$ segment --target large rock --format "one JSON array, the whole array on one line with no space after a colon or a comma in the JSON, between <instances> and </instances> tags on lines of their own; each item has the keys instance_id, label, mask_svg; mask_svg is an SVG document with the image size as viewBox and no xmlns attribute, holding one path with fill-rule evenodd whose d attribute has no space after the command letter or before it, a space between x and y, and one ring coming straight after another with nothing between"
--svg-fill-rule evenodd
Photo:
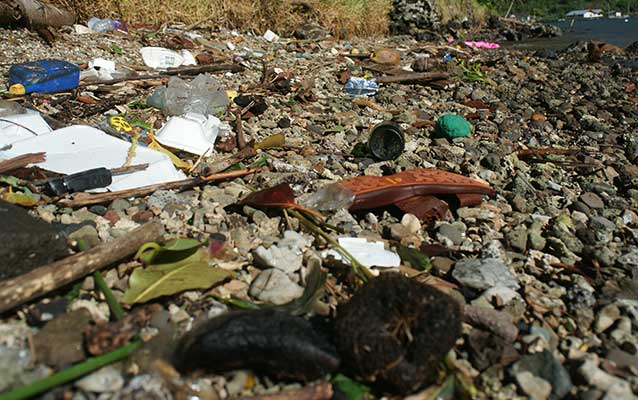
<instances>
[{"instance_id":1,"label":"large rock","mask_svg":"<svg viewBox=\"0 0 638 400\"><path fill-rule=\"evenodd\" d=\"M55 231L51 225L32 216L22 208L0 201L0 244L0 279L7 279L28 272L37 267L66 256L67 248L65 239Z\"/></svg>"}]
</instances>

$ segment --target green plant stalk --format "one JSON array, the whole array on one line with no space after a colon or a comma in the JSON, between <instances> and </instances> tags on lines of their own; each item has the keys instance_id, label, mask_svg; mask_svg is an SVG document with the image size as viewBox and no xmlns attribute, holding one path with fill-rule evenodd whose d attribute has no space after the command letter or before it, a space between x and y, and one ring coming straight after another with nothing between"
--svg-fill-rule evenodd
<instances>
[{"instance_id":1,"label":"green plant stalk","mask_svg":"<svg viewBox=\"0 0 638 400\"><path fill-rule=\"evenodd\" d=\"M295 209L288 209L287 211L296 218L307 228L314 233L322 237L339 251L344 256L349 260L355 273L365 282L374 277L374 275L353 256L327 233L322 230L317 224L315 224Z\"/></svg>"},{"instance_id":2,"label":"green plant stalk","mask_svg":"<svg viewBox=\"0 0 638 400\"><path fill-rule=\"evenodd\" d=\"M112 312L116 319L121 319L125 317L125 313L123 309L106 283L103 277L99 271L94 271L93 276L95 283L104 295L107 303ZM86 241L81 238L78 242L78 248L82 251L87 251L90 247Z\"/></svg>"},{"instance_id":3,"label":"green plant stalk","mask_svg":"<svg viewBox=\"0 0 638 400\"><path fill-rule=\"evenodd\" d=\"M108 305L116 319L122 319L125 317L125 313L123 309L108 286L100 272L98 271L93 273L94 280L96 284L102 292Z\"/></svg>"},{"instance_id":4,"label":"green plant stalk","mask_svg":"<svg viewBox=\"0 0 638 400\"><path fill-rule=\"evenodd\" d=\"M142 343L141 341L135 341L109 353L96 357L88 359L85 361L48 377L23 386L5 394L0 395L0 400L17 400L26 399L48 390L69 382L111 363L127 357L138 349Z\"/></svg>"}]
</instances>

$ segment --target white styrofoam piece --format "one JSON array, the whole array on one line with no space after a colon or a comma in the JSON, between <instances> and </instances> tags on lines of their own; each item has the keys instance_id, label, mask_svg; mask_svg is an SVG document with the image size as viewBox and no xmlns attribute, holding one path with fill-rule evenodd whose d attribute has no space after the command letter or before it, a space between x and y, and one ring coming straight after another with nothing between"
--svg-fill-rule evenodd
<instances>
[{"instance_id":1,"label":"white styrofoam piece","mask_svg":"<svg viewBox=\"0 0 638 400\"><path fill-rule=\"evenodd\" d=\"M50 127L38 112L26 112L28 113L1 117L0 124L0 148L18 141L35 137L34 133L40 135L48 133L52 131ZM29 130L22 128L24 127L28 128Z\"/></svg>"},{"instance_id":2,"label":"white styrofoam piece","mask_svg":"<svg viewBox=\"0 0 638 400\"><path fill-rule=\"evenodd\" d=\"M201 156L214 146L219 130L221 122L218 118L195 113L187 113L183 116L179 117L171 117L163 127L157 132L155 137L160 144L170 147L186 151Z\"/></svg>"},{"instance_id":3,"label":"white styrofoam piece","mask_svg":"<svg viewBox=\"0 0 638 400\"><path fill-rule=\"evenodd\" d=\"M169 49L158 47L145 47L140 49L140 50L144 63L151 68L160 69L174 68L183 65L184 61L184 57L175 51Z\"/></svg>"},{"instance_id":4,"label":"white styrofoam piece","mask_svg":"<svg viewBox=\"0 0 638 400\"><path fill-rule=\"evenodd\" d=\"M400 266L401 261L399 256L395 253L391 251L385 250L383 242L371 242L364 238L357 238L343 237L338 239L340 245L346 250L358 261L365 267L396 267ZM340 261L343 258L336 250L331 249L324 252L324 257L329 255Z\"/></svg>"},{"instance_id":5,"label":"white styrofoam piece","mask_svg":"<svg viewBox=\"0 0 638 400\"><path fill-rule=\"evenodd\" d=\"M67 174L71 174L95 168L103 167L111 169L121 167L125 162L131 144L109 135L98 129L87 126L77 125L49 132L50 133L14 142L11 149L4 151L0 151L0 158L9 158L28 153L39 152L46 152L46 161L37 165L41 168L55 172ZM168 156L160 152L137 145L131 165L149 163L148 169L127 174L113 176L113 182L106 189L112 191L124 190L149 185L184 179L185 175L174 167Z\"/></svg>"}]
</instances>

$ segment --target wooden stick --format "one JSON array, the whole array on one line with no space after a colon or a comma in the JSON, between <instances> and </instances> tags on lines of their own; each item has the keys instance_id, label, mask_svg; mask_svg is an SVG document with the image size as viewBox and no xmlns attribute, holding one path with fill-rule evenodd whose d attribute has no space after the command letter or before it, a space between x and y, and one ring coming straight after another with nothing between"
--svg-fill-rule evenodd
<instances>
[{"instance_id":1,"label":"wooden stick","mask_svg":"<svg viewBox=\"0 0 638 400\"><path fill-rule=\"evenodd\" d=\"M54 290L114 263L136 252L142 244L147 242L162 241L164 234L164 229L162 224L158 222L151 222L134 230L127 235L106 243L101 244L89 250L46 265L14 278L0 281L0 313L4 312Z\"/></svg>"},{"instance_id":2,"label":"wooden stick","mask_svg":"<svg viewBox=\"0 0 638 400\"><path fill-rule=\"evenodd\" d=\"M450 75L446 73L428 72L421 73L409 73L401 75L383 76L375 78L378 83L395 83L418 82L425 82L441 80L448 79Z\"/></svg>"},{"instance_id":3,"label":"wooden stick","mask_svg":"<svg viewBox=\"0 0 638 400\"><path fill-rule=\"evenodd\" d=\"M98 82L84 82L79 85L80 87L94 85L110 85L123 82L131 81L144 80L159 79L177 75L194 75L204 73L225 72L229 71L234 73L243 71L244 67L238 64L211 64L213 65L191 66L181 67L168 69L167 71L157 74L147 74L127 77Z\"/></svg>"},{"instance_id":4,"label":"wooden stick","mask_svg":"<svg viewBox=\"0 0 638 400\"><path fill-rule=\"evenodd\" d=\"M104 203L123 198L146 196L153 193L158 190L176 190L180 191L189 189L202 183L213 181L239 177L262 171L258 168L256 169L247 169L210 175L202 178L192 178L164 183L145 186L138 188L112 192L95 194L81 193L75 194L73 199L62 199L57 203L65 207L77 207Z\"/></svg>"},{"instance_id":5,"label":"wooden stick","mask_svg":"<svg viewBox=\"0 0 638 400\"><path fill-rule=\"evenodd\" d=\"M20 168L26 167L27 165L39 163L45 161L46 157L46 153L42 152L40 153L31 153L25 154L9 159L0 162L0 174Z\"/></svg>"}]
</instances>

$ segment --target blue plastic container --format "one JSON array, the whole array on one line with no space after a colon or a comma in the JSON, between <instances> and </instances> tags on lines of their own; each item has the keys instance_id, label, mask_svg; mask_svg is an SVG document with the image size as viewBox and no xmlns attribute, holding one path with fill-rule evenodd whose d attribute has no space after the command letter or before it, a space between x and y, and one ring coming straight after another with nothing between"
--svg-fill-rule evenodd
<instances>
[{"instance_id":1,"label":"blue plastic container","mask_svg":"<svg viewBox=\"0 0 638 400\"><path fill-rule=\"evenodd\" d=\"M79 85L80 70L78 66L65 61L50 59L13 65L9 71L9 86L16 84L24 85L26 93L53 93L65 91L75 88Z\"/></svg>"}]
</instances>

